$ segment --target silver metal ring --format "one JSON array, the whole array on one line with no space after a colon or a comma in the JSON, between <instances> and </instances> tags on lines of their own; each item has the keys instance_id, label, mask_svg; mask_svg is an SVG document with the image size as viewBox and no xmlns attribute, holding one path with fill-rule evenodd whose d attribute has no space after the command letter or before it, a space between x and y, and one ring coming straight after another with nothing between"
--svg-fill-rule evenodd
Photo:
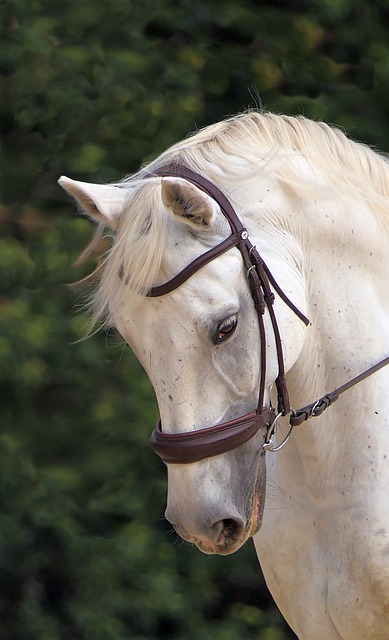
<instances>
[{"instance_id":1,"label":"silver metal ring","mask_svg":"<svg viewBox=\"0 0 389 640\"><path fill-rule=\"evenodd\" d=\"M265 439L265 443L263 444L269 444L271 441L272 436L273 436L276 431L277 425L279 419L282 415L282 412L281 412L277 414L272 423L267 426L266 430Z\"/></svg>"},{"instance_id":2,"label":"silver metal ring","mask_svg":"<svg viewBox=\"0 0 389 640\"><path fill-rule=\"evenodd\" d=\"M283 415L281 411L275 418L273 422L267 429L265 437L265 441L262 446L263 451L268 451L273 453L277 452L285 446L289 439L291 435L293 429L293 425L291 425L289 430L287 434L280 444L275 447L272 438L276 430L278 419Z\"/></svg>"},{"instance_id":3,"label":"silver metal ring","mask_svg":"<svg viewBox=\"0 0 389 640\"><path fill-rule=\"evenodd\" d=\"M289 430L283 441L278 445L273 447L273 443L271 439L268 443L264 443L263 448L266 452L267 451L274 453L280 451L285 445L288 441L291 435L293 429L293 425L291 425Z\"/></svg>"},{"instance_id":4,"label":"silver metal ring","mask_svg":"<svg viewBox=\"0 0 389 640\"><path fill-rule=\"evenodd\" d=\"M267 451L273 451L274 444L272 439L271 438L268 442L264 442L262 446L262 450L266 452Z\"/></svg>"}]
</instances>

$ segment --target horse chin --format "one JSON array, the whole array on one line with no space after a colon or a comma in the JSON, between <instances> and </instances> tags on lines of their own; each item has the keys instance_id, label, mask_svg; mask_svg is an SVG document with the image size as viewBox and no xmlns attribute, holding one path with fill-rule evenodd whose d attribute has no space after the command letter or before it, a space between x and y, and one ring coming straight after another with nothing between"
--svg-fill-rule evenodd
<instances>
[{"instance_id":1,"label":"horse chin","mask_svg":"<svg viewBox=\"0 0 389 640\"><path fill-rule=\"evenodd\" d=\"M248 536L242 541L240 540L236 542L220 544L216 545L206 542L197 542L196 545L199 550L203 553L209 555L218 555L225 556L233 554L237 551L244 545L248 538Z\"/></svg>"},{"instance_id":2,"label":"horse chin","mask_svg":"<svg viewBox=\"0 0 389 640\"><path fill-rule=\"evenodd\" d=\"M227 539L220 541L216 544L208 541L195 540L194 542L198 549L205 554L212 555L219 555L224 556L232 554L239 550L243 545L259 531L262 523L262 519L257 517L257 514L251 522L249 528L237 539Z\"/></svg>"},{"instance_id":3,"label":"horse chin","mask_svg":"<svg viewBox=\"0 0 389 640\"><path fill-rule=\"evenodd\" d=\"M246 532L238 538L232 538L224 536L216 542L209 540L202 539L180 532L179 535L188 542L195 545L201 552L207 555L220 555L224 556L234 553L242 547L251 535L252 534Z\"/></svg>"}]
</instances>

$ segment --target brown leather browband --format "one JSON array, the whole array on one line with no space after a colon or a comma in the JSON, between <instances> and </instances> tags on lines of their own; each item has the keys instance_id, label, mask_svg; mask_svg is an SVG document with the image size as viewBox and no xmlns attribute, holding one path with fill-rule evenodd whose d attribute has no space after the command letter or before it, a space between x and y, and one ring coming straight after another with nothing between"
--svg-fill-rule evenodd
<instances>
[{"instance_id":1,"label":"brown leather browband","mask_svg":"<svg viewBox=\"0 0 389 640\"><path fill-rule=\"evenodd\" d=\"M163 432L160 419L151 437L151 444L154 450L165 463L184 464L191 463L230 451L249 441L262 427L266 428L265 442L269 444L278 416L290 414L291 429L310 418L318 416L345 391L389 363L389 357L321 399L297 411L291 410L286 384L282 344L273 305L274 297L270 284L281 298L307 326L311 321L292 303L279 286L248 236L248 232L241 222L230 202L217 186L204 177L185 166L178 163L174 163L148 174L144 177L178 177L187 180L209 195L217 202L231 229L231 235L217 245L194 260L168 282L152 288L147 297L155 297L168 294L180 286L201 268L233 247L237 247L241 253L258 319L260 342L260 378L257 410L243 416L217 425L196 430L173 433ZM266 367L266 342L264 316L266 309L269 313L274 334L278 361L278 375L275 382L277 390L277 411L271 406L264 406Z\"/></svg>"}]
</instances>

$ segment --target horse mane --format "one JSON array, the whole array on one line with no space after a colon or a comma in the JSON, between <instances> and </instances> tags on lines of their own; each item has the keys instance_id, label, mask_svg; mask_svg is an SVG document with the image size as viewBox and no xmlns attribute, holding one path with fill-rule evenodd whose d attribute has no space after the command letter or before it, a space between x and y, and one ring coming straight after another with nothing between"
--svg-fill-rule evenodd
<instances>
[{"instance_id":1,"label":"horse mane","mask_svg":"<svg viewBox=\"0 0 389 640\"><path fill-rule=\"evenodd\" d=\"M340 129L300 116L296 117L251 111L232 117L198 131L171 147L138 172L115 184L133 192L129 197L129 209L123 213L116 235L111 247L99 269L100 277L90 299L93 326L102 321L109 323L109 306L116 305L125 286L126 301L131 305L153 285L157 283L168 232L168 217L165 213L159 193L160 178L151 178L150 173L169 163L181 163L198 172L203 173L228 194L228 186L234 181L248 180L265 171L270 171L297 192L307 190L307 178L296 158L303 156L314 173L323 177L326 191L338 198L366 203L381 218L384 225L389 228L389 164L386 157L363 144L352 141Z\"/></svg>"}]
</instances>

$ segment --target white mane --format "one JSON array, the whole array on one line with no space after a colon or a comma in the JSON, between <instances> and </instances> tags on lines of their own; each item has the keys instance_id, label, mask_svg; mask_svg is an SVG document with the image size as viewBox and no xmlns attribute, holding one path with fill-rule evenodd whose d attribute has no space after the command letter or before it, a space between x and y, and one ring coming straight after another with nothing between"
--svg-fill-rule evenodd
<instances>
[{"instance_id":1,"label":"white mane","mask_svg":"<svg viewBox=\"0 0 389 640\"><path fill-rule=\"evenodd\" d=\"M108 302L113 305L126 286L126 297L136 298L147 291L156 281L165 247L167 230L167 218L159 193L160 179L146 176L151 172L175 160L206 176L223 190L228 191L228 184L233 180L243 181L267 169L295 190L306 190L305 179L297 162L292 159L302 154L313 170L324 176L327 190L331 187L339 199L350 197L369 204L387 227L389 224L389 163L384 157L363 144L352 142L341 130L301 117L293 117L268 113L249 112L207 127L173 146L136 174L117 184L122 188L129 189L129 207L123 214L116 236L101 268L101 278L91 298L92 320L93 325L109 316Z\"/></svg>"}]
</instances>

